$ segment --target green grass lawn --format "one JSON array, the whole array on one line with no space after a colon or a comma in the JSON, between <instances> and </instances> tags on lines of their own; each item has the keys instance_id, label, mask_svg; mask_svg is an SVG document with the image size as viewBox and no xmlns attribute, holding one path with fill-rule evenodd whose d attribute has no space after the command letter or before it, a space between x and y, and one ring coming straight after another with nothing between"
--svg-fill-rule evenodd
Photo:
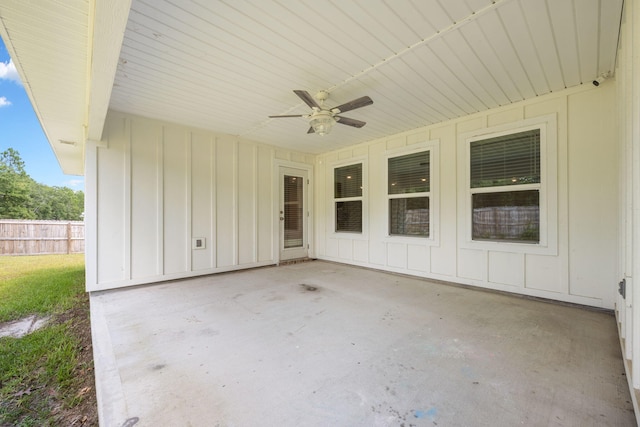
<instances>
[{"instance_id":1,"label":"green grass lawn","mask_svg":"<svg viewBox=\"0 0 640 427\"><path fill-rule=\"evenodd\" d=\"M13 425L27 426L54 425L67 425L63 415L66 409L81 403L83 396L77 393L80 377L79 372L86 372L88 368L79 363L82 346L78 334L74 332L74 323L81 321L88 325L88 304L84 289L84 257L79 255L10 256L0 256L0 322L15 320L31 314L52 315L52 320L49 325L22 338L0 337L0 426Z\"/></svg>"},{"instance_id":2,"label":"green grass lawn","mask_svg":"<svg viewBox=\"0 0 640 427\"><path fill-rule=\"evenodd\" d=\"M51 314L69 309L78 295L84 292L84 258L83 254L67 255L13 256L0 256L0 318L0 322L15 320L30 314Z\"/></svg>"}]
</instances>

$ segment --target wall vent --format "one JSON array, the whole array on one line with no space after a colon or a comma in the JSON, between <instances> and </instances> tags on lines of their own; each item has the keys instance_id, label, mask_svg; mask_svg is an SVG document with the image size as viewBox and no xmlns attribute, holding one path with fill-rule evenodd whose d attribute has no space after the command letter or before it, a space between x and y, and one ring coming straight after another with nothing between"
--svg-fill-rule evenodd
<instances>
[{"instance_id":1,"label":"wall vent","mask_svg":"<svg viewBox=\"0 0 640 427\"><path fill-rule=\"evenodd\" d=\"M198 250L205 249L206 247L206 238L202 237L198 237L196 238L192 238L192 249L194 250Z\"/></svg>"}]
</instances>

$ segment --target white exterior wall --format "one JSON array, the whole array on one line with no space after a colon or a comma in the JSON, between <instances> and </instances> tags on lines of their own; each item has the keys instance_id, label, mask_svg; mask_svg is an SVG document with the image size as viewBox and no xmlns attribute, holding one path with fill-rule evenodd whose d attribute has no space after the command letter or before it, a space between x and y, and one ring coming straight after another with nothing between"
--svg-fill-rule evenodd
<instances>
[{"instance_id":1,"label":"white exterior wall","mask_svg":"<svg viewBox=\"0 0 640 427\"><path fill-rule=\"evenodd\" d=\"M318 156L316 160L316 253L318 258L488 288L613 309L616 297L615 288L617 280L619 190L618 186L619 162L616 116L616 85L611 79L597 88L588 85L481 113ZM545 245L504 244L471 242L467 236L466 137L520 125L542 117L549 119L553 125L547 127L546 174L547 196L545 203L547 229ZM427 141L438 146L439 161L432 157L432 168L439 172L432 183L432 211L431 239L387 236L386 154L402 147L408 148ZM333 167L363 161L363 231L361 235L334 232Z\"/></svg>"},{"instance_id":2,"label":"white exterior wall","mask_svg":"<svg viewBox=\"0 0 640 427\"><path fill-rule=\"evenodd\" d=\"M87 231L87 290L94 291L277 263L277 220L278 190L275 186L276 164L281 161L313 164L313 156L278 149L229 136L110 111L105 125L104 138L100 143L89 142L87 148L86 182L88 195L86 205ZM205 238L205 249L192 249L192 238Z\"/></svg>"},{"instance_id":3,"label":"white exterior wall","mask_svg":"<svg viewBox=\"0 0 640 427\"><path fill-rule=\"evenodd\" d=\"M640 1L625 1L616 71L618 119L620 148L619 159L620 206L619 219L619 237L618 280L626 280L626 298L617 293L616 313L627 375L630 385L635 410L638 414L638 398L640 386L640 350L640 311L636 307L640 306L640 291L636 289L638 281L634 280L640 275L640 46L637 42L640 36Z\"/></svg>"},{"instance_id":4,"label":"white exterior wall","mask_svg":"<svg viewBox=\"0 0 640 427\"><path fill-rule=\"evenodd\" d=\"M276 166L282 161L315 164L314 207L315 254L318 258L506 291L613 309L619 273L619 156L616 120L616 81L610 79L597 88L586 86L378 140L315 157L286 151L229 136L110 111L105 128L104 141L87 144L87 289L92 291L277 263L278 255ZM548 247L502 244L473 246L467 239L465 137L542 117L553 117L553 143L547 151L547 164L553 166L553 184L548 194ZM433 156L432 239L387 237L386 153L423 143L436 147ZM333 233L332 167L357 161L364 162L363 235ZM192 249L192 238L206 238L206 249Z\"/></svg>"}]
</instances>

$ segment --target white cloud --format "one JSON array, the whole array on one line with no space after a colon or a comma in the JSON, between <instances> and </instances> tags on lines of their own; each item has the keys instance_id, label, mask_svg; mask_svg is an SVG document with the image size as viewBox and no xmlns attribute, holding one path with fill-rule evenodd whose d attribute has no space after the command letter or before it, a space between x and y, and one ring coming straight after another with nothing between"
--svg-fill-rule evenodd
<instances>
[{"instance_id":1,"label":"white cloud","mask_svg":"<svg viewBox=\"0 0 640 427\"><path fill-rule=\"evenodd\" d=\"M1 107L10 106L12 104L6 97L2 96L1 98L0 96L0 109Z\"/></svg>"},{"instance_id":2,"label":"white cloud","mask_svg":"<svg viewBox=\"0 0 640 427\"><path fill-rule=\"evenodd\" d=\"M12 81L18 84L21 84L21 81L14 63L10 58L9 63L0 62L0 80L7 80Z\"/></svg>"}]
</instances>

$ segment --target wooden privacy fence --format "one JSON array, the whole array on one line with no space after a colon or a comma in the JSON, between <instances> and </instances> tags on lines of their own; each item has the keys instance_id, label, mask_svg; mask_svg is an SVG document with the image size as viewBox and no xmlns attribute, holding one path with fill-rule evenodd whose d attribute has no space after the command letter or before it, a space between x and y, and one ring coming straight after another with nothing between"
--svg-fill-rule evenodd
<instances>
[{"instance_id":1,"label":"wooden privacy fence","mask_svg":"<svg viewBox=\"0 0 640 427\"><path fill-rule=\"evenodd\" d=\"M8 220L0 219L0 255L25 255L48 254L67 254L84 252L84 221L53 221L31 220Z\"/></svg>"}]
</instances>

